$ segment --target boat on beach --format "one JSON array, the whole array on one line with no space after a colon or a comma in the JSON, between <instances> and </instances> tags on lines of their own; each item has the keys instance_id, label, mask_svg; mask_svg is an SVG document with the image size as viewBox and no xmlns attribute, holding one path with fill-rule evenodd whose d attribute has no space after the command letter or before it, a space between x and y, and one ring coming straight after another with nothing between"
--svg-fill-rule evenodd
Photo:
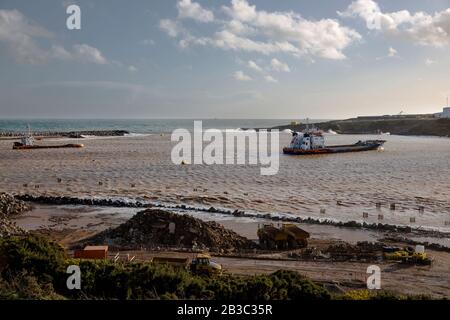
<instances>
[{"instance_id":1,"label":"boat on beach","mask_svg":"<svg viewBox=\"0 0 450 320\"><path fill-rule=\"evenodd\" d=\"M35 140L31 132L30 127L28 127L28 133L21 137L21 142L14 142L13 147L14 150L22 150L43 149L50 149L71 148L82 148L85 146L82 144L75 144L53 145L36 145L34 144Z\"/></svg>"},{"instance_id":2,"label":"boat on beach","mask_svg":"<svg viewBox=\"0 0 450 320\"><path fill-rule=\"evenodd\" d=\"M304 132L294 132L291 144L287 147L283 148L283 153L290 155L304 155L325 154L334 153L357 152L373 150L377 150L383 146L386 140L371 140L359 141L354 144L346 145L325 146L325 139L321 131L317 130L307 130Z\"/></svg>"}]
</instances>

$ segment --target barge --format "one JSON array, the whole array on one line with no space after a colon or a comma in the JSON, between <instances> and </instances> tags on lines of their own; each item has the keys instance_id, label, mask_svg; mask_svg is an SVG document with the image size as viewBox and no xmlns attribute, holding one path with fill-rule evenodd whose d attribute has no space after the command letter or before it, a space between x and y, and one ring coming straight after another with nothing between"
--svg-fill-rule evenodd
<instances>
[{"instance_id":1,"label":"barge","mask_svg":"<svg viewBox=\"0 0 450 320\"><path fill-rule=\"evenodd\" d=\"M283 153L290 155L306 155L323 154L336 153L357 152L375 150L380 149L387 140L372 140L358 141L357 143L348 145L342 145L326 146L324 137L321 131L313 131L305 131L304 133L294 132L290 146L283 148Z\"/></svg>"},{"instance_id":2,"label":"barge","mask_svg":"<svg viewBox=\"0 0 450 320\"><path fill-rule=\"evenodd\" d=\"M54 145L25 145L21 143L18 142L14 143L13 148L15 150L23 150L42 149L51 149L70 148L82 148L85 146L82 144L74 144Z\"/></svg>"}]
</instances>

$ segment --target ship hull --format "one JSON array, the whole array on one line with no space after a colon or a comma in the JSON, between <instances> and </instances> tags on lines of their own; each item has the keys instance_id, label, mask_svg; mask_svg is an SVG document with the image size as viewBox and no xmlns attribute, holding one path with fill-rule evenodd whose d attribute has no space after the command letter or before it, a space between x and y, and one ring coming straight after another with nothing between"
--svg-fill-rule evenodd
<instances>
[{"instance_id":1,"label":"ship hull","mask_svg":"<svg viewBox=\"0 0 450 320\"><path fill-rule=\"evenodd\" d=\"M46 146L40 145L42 146L36 145L15 145L14 144L13 149L18 150L24 150L43 149L51 149L70 148L82 148L85 146L82 144L65 144L67 145L62 145Z\"/></svg>"},{"instance_id":2,"label":"ship hull","mask_svg":"<svg viewBox=\"0 0 450 320\"><path fill-rule=\"evenodd\" d=\"M384 143L386 141L376 141L378 142L367 144L362 144L358 143L351 145L346 145L328 146L320 149L306 150L299 149L287 147L283 149L283 154L294 155L309 155L326 154L337 153L358 152L376 150L380 148Z\"/></svg>"}]
</instances>

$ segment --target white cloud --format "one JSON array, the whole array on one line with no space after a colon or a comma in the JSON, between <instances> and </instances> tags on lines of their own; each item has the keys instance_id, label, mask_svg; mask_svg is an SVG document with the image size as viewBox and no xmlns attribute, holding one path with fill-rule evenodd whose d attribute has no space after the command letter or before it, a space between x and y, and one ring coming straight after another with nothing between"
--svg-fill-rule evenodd
<instances>
[{"instance_id":1,"label":"white cloud","mask_svg":"<svg viewBox=\"0 0 450 320\"><path fill-rule=\"evenodd\" d=\"M55 59L62 60L69 60L73 59L73 57L72 53L68 52L63 46L59 45L53 45L50 51L50 56Z\"/></svg>"},{"instance_id":2,"label":"white cloud","mask_svg":"<svg viewBox=\"0 0 450 320\"><path fill-rule=\"evenodd\" d=\"M162 19L159 24L160 28L166 32L169 36L174 38L179 36L180 34L184 33L184 31L177 21L172 20L168 19Z\"/></svg>"},{"instance_id":3,"label":"white cloud","mask_svg":"<svg viewBox=\"0 0 450 320\"><path fill-rule=\"evenodd\" d=\"M331 19L313 20L308 20L293 12L273 12L259 11L245 0L231 0L231 6L221 7L229 19L220 20L217 25L219 29L213 30L213 36L193 36L189 31L181 32L179 22L166 19L161 21L160 26L172 37L182 37L181 42L184 46L193 45L211 46L226 50L256 52L261 54L286 53L296 56L306 55L322 57L328 59L346 59L343 50L361 37L356 31L343 26L336 20Z\"/></svg>"},{"instance_id":4,"label":"white cloud","mask_svg":"<svg viewBox=\"0 0 450 320\"><path fill-rule=\"evenodd\" d=\"M74 60L84 62L99 64L108 64L107 60L98 49L85 44L77 44L72 47L70 52L62 46L57 44L52 44L49 49L41 47L38 43L37 38L45 38L50 41L53 40L53 36L50 32L43 28L30 22L22 13L16 10L0 10L0 42L5 42L7 48L17 61L24 63L36 64L46 62L51 59L62 60Z\"/></svg>"},{"instance_id":5,"label":"white cloud","mask_svg":"<svg viewBox=\"0 0 450 320\"><path fill-rule=\"evenodd\" d=\"M177 4L178 13L180 18L186 18L193 19L200 22L212 22L214 19L214 14L209 10L202 8L200 4L193 2L190 0L180 0Z\"/></svg>"},{"instance_id":6,"label":"white cloud","mask_svg":"<svg viewBox=\"0 0 450 320\"><path fill-rule=\"evenodd\" d=\"M128 70L131 72L137 72L138 70L135 66L131 65L128 67Z\"/></svg>"},{"instance_id":7,"label":"white cloud","mask_svg":"<svg viewBox=\"0 0 450 320\"><path fill-rule=\"evenodd\" d=\"M289 66L285 63L282 62L275 58L271 60L271 68L276 71L281 72L290 72L290 70Z\"/></svg>"},{"instance_id":8,"label":"white cloud","mask_svg":"<svg viewBox=\"0 0 450 320\"><path fill-rule=\"evenodd\" d=\"M97 48L90 46L86 44L77 44L73 46L71 51L67 51L63 46L57 45L53 45L47 56L54 59L61 60L70 60L77 61L85 63L104 64L108 64L109 62L102 54Z\"/></svg>"},{"instance_id":9,"label":"white cloud","mask_svg":"<svg viewBox=\"0 0 450 320\"><path fill-rule=\"evenodd\" d=\"M249 68L261 73L264 72L262 68L255 62L253 60L249 60L247 65L248 65Z\"/></svg>"},{"instance_id":10,"label":"white cloud","mask_svg":"<svg viewBox=\"0 0 450 320\"><path fill-rule=\"evenodd\" d=\"M388 51L388 57L396 57L398 55L398 51L392 47L390 47Z\"/></svg>"},{"instance_id":11,"label":"white cloud","mask_svg":"<svg viewBox=\"0 0 450 320\"><path fill-rule=\"evenodd\" d=\"M358 0L351 3L345 12L338 13L344 17L358 17L364 19L368 29L377 30L387 35L396 36L411 40L415 43L426 46L442 47L450 43L450 8L441 12L437 12L432 15L421 11L412 13L407 10L403 10L389 13L383 12L375 1L371 0Z\"/></svg>"},{"instance_id":12,"label":"white cloud","mask_svg":"<svg viewBox=\"0 0 450 320\"><path fill-rule=\"evenodd\" d=\"M208 39L203 43L213 45L213 46L227 50L255 52L268 55L272 53L281 52L296 54L300 54L300 50L289 42L265 42L253 40L249 38L239 36L234 34L227 30L223 30L216 33L213 39Z\"/></svg>"},{"instance_id":13,"label":"white cloud","mask_svg":"<svg viewBox=\"0 0 450 320\"><path fill-rule=\"evenodd\" d=\"M252 80L252 78L244 73L243 71L236 71L233 76L235 80L242 81L248 81Z\"/></svg>"},{"instance_id":14,"label":"white cloud","mask_svg":"<svg viewBox=\"0 0 450 320\"><path fill-rule=\"evenodd\" d=\"M252 27L237 20L232 20L228 22L227 21L225 28L225 29L230 31L232 33L238 35L253 35L257 33L256 29Z\"/></svg>"},{"instance_id":15,"label":"white cloud","mask_svg":"<svg viewBox=\"0 0 450 320\"><path fill-rule=\"evenodd\" d=\"M425 61L425 64L428 66L430 66L436 63L437 62L429 58L428 57Z\"/></svg>"},{"instance_id":16,"label":"white cloud","mask_svg":"<svg viewBox=\"0 0 450 320\"><path fill-rule=\"evenodd\" d=\"M108 62L97 48L89 46L90 45L84 44L78 44L73 46L73 57L83 62L88 62L98 64L107 64Z\"/></svg>"},{"instance_id":17,"label":"white cloud","mask_svg":"<svg viewBox=\"0 0 450 320\"><path fill-rule=\"evenodd\" d=\"M231 0L231 7L223 7L224 10L232 19L248 25L256 29L260 35L264 36L269 43L284 43L289 47L294 46L299 53L319 56L323 58L334 59L344 59L345 56L342 51L354 41L360 39L360 35L356 31L340 25L338 21L331 19L324 19L316 21L304 19L298 14L291 12L274 12L258 11L255 6L250 5L246 0ZM284 51L280 47L278 51ZM292 52L292 48L288 51Z\"/></svg>"},{"instance_id":18,"label":"white cloud","mask_svg":"<svg viewBox=\"0 0 450 320\"><path fill-rule=\"evenodd\" d=\"M52 36L50 32L28 21L26 17L22 13L17 10L0 10L0 42L4 42L7 48L17 61L24 63L38 64L44 62L46 58L46 53L36 42L35 38L49 38Z\"/></svg>"},{"instance_id":19,"label":"white cloud","mask_svg":"<svg viewBox=\"0 0 450 320\"><path fill-rule=\"evenodd\" d=\"M272 83L277 83L278 81L271 76L269 75L267 75L264 77L265 81Z\"/></svg>"}]
</instances>

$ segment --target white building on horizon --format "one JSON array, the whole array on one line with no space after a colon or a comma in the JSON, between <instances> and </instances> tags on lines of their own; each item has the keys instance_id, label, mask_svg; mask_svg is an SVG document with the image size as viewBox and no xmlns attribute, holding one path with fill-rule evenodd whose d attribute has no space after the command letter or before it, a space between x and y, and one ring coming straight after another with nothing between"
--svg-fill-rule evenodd
<instances>
[{"instance_id":1,"label":"white building on horizon","mask_svg":"<svg viewBox=\"0 0 450 320\"><path fill-rule=\"evenodd\" d=\"M435 116L441 118L450 118L450 107L446 106L448 107L443 107L443 111L439 113L435 113Z\"/></svg>"}]
</instances>

